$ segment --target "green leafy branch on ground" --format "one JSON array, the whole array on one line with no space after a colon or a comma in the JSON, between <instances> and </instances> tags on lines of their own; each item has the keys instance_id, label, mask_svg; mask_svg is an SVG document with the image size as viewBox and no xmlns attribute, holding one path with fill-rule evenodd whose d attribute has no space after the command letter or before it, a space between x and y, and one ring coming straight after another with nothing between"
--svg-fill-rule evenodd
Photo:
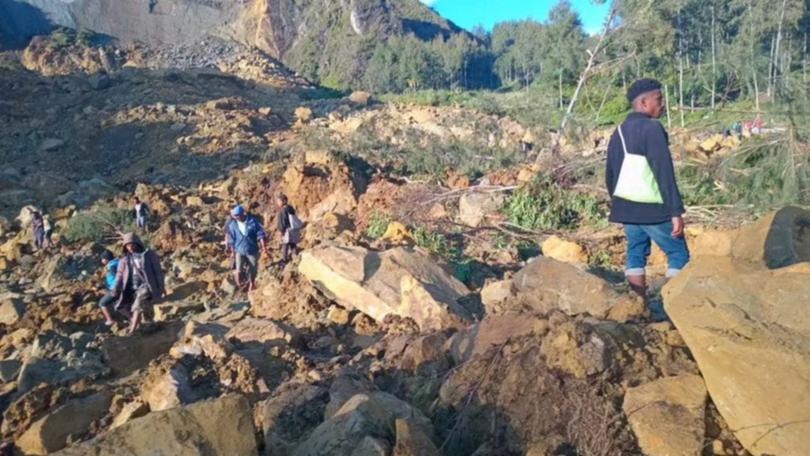
<instances>
[{"instance_id":1,"label":"green leafy branch on ground","mask_svg":"<svg viewBox=\"0 0 810 456\"><path fill-rule=\"evenodd\" d=\"M604 227L607 222L607 207L606 203L591 195L562 187L547 177L538 177L534 181L515 191L507 200L503 209L510 223L526 229L535 230L572 230L584 227Z\"/></svg>"}]
</instances>

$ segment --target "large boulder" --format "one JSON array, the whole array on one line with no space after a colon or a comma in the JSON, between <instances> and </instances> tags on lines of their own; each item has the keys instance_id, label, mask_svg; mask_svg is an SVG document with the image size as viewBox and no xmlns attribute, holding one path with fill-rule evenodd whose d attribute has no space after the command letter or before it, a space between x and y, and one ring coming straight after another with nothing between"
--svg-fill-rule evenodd
<instances>
[{"instance_id":1,"label":"large boulder","mask_svg":"<svg viewBox=\"0 0 810 456\"><path fill-rule=\"evenodd\" d=\"M141 397L149 406L154 411L166 410L184 404L193 402L195 395L190 382L190 376L188 371L182 363L176 363L168 366L160 365L154 366L154 370L149 373L141 386Z\"/></svg>"},{"instance_id":2,"label":"large boulder","mask_svg":"<svg viewBox=\"0 0 810 456\"><path fill-rule=\"evenodd\" d=\"M255 456L258 452L250 406L246 398L236 395L228 395L222 397L160 412L154 412L128 422L87 442L63 450L55 454L63 456L152 456L157 454L179 456L197 456L202 454L238 456Z\"/></svg>"},{"instance_id":3,"label":"large boulder","mask_svg":"<svg viewBox=\"0 0 810 456\"><path fill-rule=\"evenodd\" d=\"M422 413L405 402L388 393L376 392L367 394L357 394L345 403L334 416L324 422L315 429L307 440L297 447L293 453L294 456L339 455L353 455L360 454L359 448L367 446L366 437L387 437L393 441L396 419L409 419L409 425L428 437L433 435L431 423Z\"/></svg>"},{"instance_id":4,"label":"large boulder","mask_svg":"<svg viewBox=\"0 0 810 456\"><path fill-rule=\"evenodd\" d=\"M56 254L43 261L39 267L41 272L35 283L47 292L52 292L58 287L70 282L82 279L88 271L92 271L98 267L97 253L94 253L93 246L89 245L83 248L78 252L69 256L60 254Z\"/></svg>"},{"instance_id":5,"label":"large boulder","mask_svg":"<svg viewBox=\"0 0 810 456\"><path fill-rule=\"evenodd\" d=\"M490 313L498 313L502 310L532 311L538 313L548 313L554 310L560 310L570 315L589 314L598 318L612 317L611 312L615 308L621 314L624 320L629 317L623 309L634 308L632 304L633 297L616 292L607 282L570 264L546 257L537 257L515 275L511 281L510 294L503 298L503 303L488 303Z\"/></svg>"},{"instance_id":6,"label":"large boulder","mask_svg":"<svg viewBox=\"0 0 810 456\"><path fill-rule=\"evenodd\" d=\"M20 392L27 392L42 383L52 385L65 384L88 377L94 378L108 373L109 369L103 361L101 353L92 346L93 338L92 334L79 332L67 335L51 330L39 332L30 347L29 356L25 358L17 379L17 387Z\"/></svg>"},{"instance_id":7,"label":"large boulder","mask_svg":"<svg viewBox=\"0 0 810 456\"><path fill-rule=\"evenodd\" d=\"M263 432L265 441L265 455L270 456L284 456L289 454L294 447L295 442L317 426L323 420L324 410L328 396L326 389L315 385L290 383L285 385L275 392L273 397L256 405L256 415Z\"/></svg>"},{"instance_id":8,"label":"large boulder","mask_svg":"<svg viewBox=\"0 0 810 456\"><path fill-rule=\"evenodd\" d=\"M810 240L805 233L810 226L810 212L797 207L788 206L761 218L756 222L741 228L735 240L732 254L734 258L763 264L772 269L810 260Z\"/></svg>"},{"instance_id":9,"label":"large boulder","mask_svg":"<svg viewBox=\"0 0 810 456\"><path fill-rule=\"evenodd\" d=\"M25 313L25 305L20 295L13 293L4 293L0 295L0 324L11 325L19 321Z\"/></svg>"},{"instance_id":10,"label":"large boulder","mask_svg":"<svg viewBox=\"0 0 810 456\"><path fill-rule=\"evenodd\" d=\"M707 393L702 377L692 374L684 374L679 376L663 378L631 388L626 393L623 405L624 411L644 453L650 456L694 456L702 454L706 425L704 420Z\"/></svg>"},{"instance_id":11,"label":"large boulder","mask_svg":"<svg viewBox=\"0 0 810 456\"><path fill-rule=\"evenodd\" d=\"M182 328L182 322L174 322L172 323L152 326L147 332L138 335L109 337L103 341L101 349L105 359L115 375L126 375L134 371L148 366L149 362L163 354L168 352L178 339L178 333Z\"/></svg>"},{"instance_id":12,"label":"large boulder","mask_svg":"<svg viewBox=\"0 0 810 456\"><path fill-rule=\"evenodd\" d=\"M64 448L70 435L80 435L87 432L92 422L106 415L110 406L112 395L111 391L104 391L85 398L71 400L64 405L32 424L30 428L17 439L16 444L18 448L26 454L47 454Z\"/></svg>"},{"instance_id":13,"label":"large boulder","mask_svg":"<svg viewBox=\"0 0 810 456\"><path fill-rule=\"evenodd\" d=\"M520 337L532 334L543 335L548 331L548 324L547 320L522 313L509 313L497 315L489 315L481 321L474 324L469 327L454 334L448 342L449 354L456 363L462 363L474 356L482 354L494 346L498 346L515 337Z\"/></svg>"},{"instance_id":14,"label":"large boulder","mask_svg":"<svg viewBox=\"0 0 810 456\"><path fill-rule=\"evenodd\" d=\"M719 411L742 444L753 454L797 455L810 453L810 387L810 314L806 310L807 297L810 293L810 273L804 264L775 270L725 257L706 257L695 258L682 272L665 286L663 294L666 311L695 357L709 392Z\"/></svg>"},{"instance_id":15,"label":"large boulder","mask_svg":"<svg viewBox=\"0 0 810 456\"><path fill-rule=\"evenodd\" d=\"M319 288L346 308L358 310L382 323L389 315L411 318L423 330L435 330L453 326L460 326L469 314L459 303L459 299L468 294L469 290L460 282L434 262L427 254L405 248L397 248L382 252L375 252L359 247L326 246L306 251L302 254L298 271Z\"/></svg>"}]
</instances>

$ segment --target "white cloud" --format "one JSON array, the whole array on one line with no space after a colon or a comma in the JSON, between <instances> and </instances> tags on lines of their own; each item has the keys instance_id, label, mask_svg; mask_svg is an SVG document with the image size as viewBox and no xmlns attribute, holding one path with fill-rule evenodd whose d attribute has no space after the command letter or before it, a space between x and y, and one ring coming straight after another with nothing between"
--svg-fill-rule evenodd
<instances>
[{"instance_id":1,"label":"white cloud","mask_svg":"<svg viewBox=\"0 0 810 456\"><path fill-rule=\"evenodd\" d=\"M423 3L429 6L431 6L438 1L436 0L421 0L422 2Z\"/></svg>"}]
</instances>

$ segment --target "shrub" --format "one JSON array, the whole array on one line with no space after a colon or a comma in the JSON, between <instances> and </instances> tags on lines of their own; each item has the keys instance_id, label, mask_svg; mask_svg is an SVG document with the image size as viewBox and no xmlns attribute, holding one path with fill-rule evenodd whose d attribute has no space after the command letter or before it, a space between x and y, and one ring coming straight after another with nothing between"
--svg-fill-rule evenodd
<instances>
[{"instance_id":1,"label":"shrub","mask_svg":"<svg viewBox=\"0 0 810 456\"><path fill-rule=\"evenodd\" d=\"M452 268L454 277L460 281L468 284L472 280L475 270L475 261L463 255L462 248L459 239L455 240L449 235L436 231L431 230L421 225L418 225L413 228L413 237L416 245L429 251L445 260Z\"/></svg>"},{"instance_id":2,"label":"shrub","mask_svg":"<svg viewBox=\"0 0 810 456\"><path fill-rule=\"evenodd\" d=\"M107 242L118 238L119 233L124 232L134 231L135 227L130 210L121 208L107 207L101 207L74 215L69 221L60 238L69 243L84 242Z\"/></svg>"},{"instance_id":3,"label":"shrub","mask_svg":"<svg viewBox=\"0 0 810 456\"><path fill-rule=\"evenodd\" d=\"M606 222L606 208L605 204L593 196L564 188L556 184L550 179L538 178L532 183L519 189L508 198L504 208L505 213L511 223L527 229L554 230L575 229L585 226L603 226Z\"/></svg>"},{"instance_id":4,"label":"shrub","mask_svg":"<svg viewBox=\"0 0 810 456\"><path fill-rule=\"evenodd\" d=\"M391 220L391 217L387 214L376 211L375 210L371 215L366 226L365 231L366 236L373 239L378 239L384 235Z\"/></svg>"},{"instance_id":5,"label":"shrub","mask_svg":"<svg viewBox=\"0 0 810 456\"><path fill-rule=\"evenodd\" d=\"M429 230L423 226L416 226L413 230L414 243L419 246L438 256L451 261L458 258L459 254L458 250L453 244L444 234L434 231Z\"/></svg>"},{"instance_id":6,"label":"shrub","mask_svg":"<svg viewBox=\"0 0 810 456\"><path fill-rule=\"evenodd\" d=\"M74 32L66 28L59 27L53 30L53 32L49 35L47 43L48 47L55 49L59 49L70 45L74 42L75 38Z\"/></svg>"},{"instance_id":7,"label":"shrub","mask_svg":"<svg viewBox=\"0 0 810 456\"><path fill-rule=\"evenodd\" d=\"M94 37L94 33L90 30L83 28L79 28L76 33L75 40L76 43L85 46L90 46Z\"/></svg>"}]
</instances>

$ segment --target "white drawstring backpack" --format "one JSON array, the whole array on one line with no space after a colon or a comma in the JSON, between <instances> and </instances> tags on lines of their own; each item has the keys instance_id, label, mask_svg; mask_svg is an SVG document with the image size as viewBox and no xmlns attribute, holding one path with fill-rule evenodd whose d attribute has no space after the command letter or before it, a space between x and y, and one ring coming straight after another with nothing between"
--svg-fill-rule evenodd
<instances>
[{"instance_id":1,"label":"white drawstring backpack","mask_svg":"<svg viewBox=\"0 0 810 456\"><path fill-rule=\"evenodd\" d=\"M641 203L656 203L661 204L663 201L655 176L650 166L646 156L628 153L624 136L620 125L618 131L621 140L623 152L623 161L613 195L629 201Z\"/></svg>"}]
</instances>

